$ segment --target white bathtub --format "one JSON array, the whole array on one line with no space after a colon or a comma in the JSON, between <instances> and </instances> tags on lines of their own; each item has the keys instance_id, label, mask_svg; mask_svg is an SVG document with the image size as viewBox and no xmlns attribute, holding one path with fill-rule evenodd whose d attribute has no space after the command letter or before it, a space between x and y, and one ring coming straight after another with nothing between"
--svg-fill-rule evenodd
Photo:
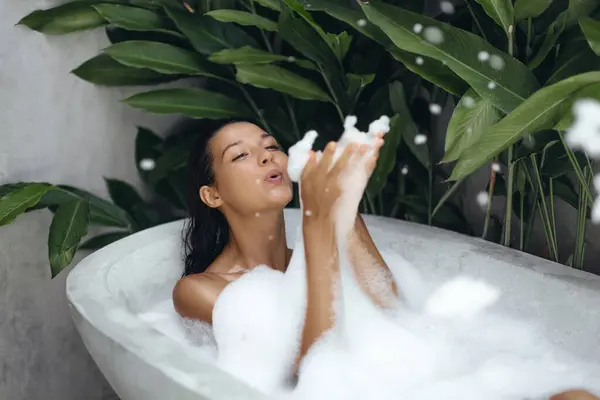
<instances>
[{"instance_id":1,"label":"white bathtub","mask_svg":"<svg viewBox=\"0 0 600 400\"><path fill-rule=\"evenodd\" d=\"M146 323L134 318L135 314L170 296L172 288L182 271L181 252L181 220L135 234L93 253L74 268L67 278L67 294L75 324L89 352L111 385L122 400L263 399L262 395L207 363L200 362L191 356L179 342L159 332ZM539 333L566 350L586 359L600 360L600 277L573 269L478 239L426 226L368 215L365 219L378 247L394 249L415 264L429 281L438 282L460 273L481 278L501 289L504 294L496 309L507 314L540 322ZM289 244L293 242L300 215L297 209L289 209L285 212ZM178 371L187 371L195 376L182 377Z\"/></svg>"}]
</instances>

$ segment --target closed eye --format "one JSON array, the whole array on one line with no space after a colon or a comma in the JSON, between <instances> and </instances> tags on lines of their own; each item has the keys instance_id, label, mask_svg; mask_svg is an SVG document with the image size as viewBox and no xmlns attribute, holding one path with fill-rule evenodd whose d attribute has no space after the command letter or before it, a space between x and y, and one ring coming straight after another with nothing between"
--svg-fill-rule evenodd
<instances>
[{"instance_id":1,"label":"closed eye","mask_svg":"<svg viewBox=\"0 0 600 400\"><path fill-rule=\"evenodd\" d=\"M266 149L271 150L277 151L281 150L279 146L277 145L271 145L267 147L266 148Z\"/></svg>"},{"instance_id":2,"label":"closed eye","mask_svg":"<svg viewBox=\"0 0 600 400\"><path fill-rule=\"evenodd\" d=\"M243 152L245 153L242 153L233 158L232 162L233 161L235 161L240 159L248 155L246 154L248 153Z\"/></svg>"}]
</instances>

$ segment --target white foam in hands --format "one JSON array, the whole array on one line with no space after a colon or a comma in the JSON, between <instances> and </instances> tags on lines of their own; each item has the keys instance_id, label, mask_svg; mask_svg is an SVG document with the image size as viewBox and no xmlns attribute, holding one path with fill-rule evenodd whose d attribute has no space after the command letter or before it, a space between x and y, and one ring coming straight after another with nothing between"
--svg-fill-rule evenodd
<instances>
[{"instance_id":1,"label":"white foam in hands","mask_svg":"<svg viewBox=\"0 0 600 400\"><path fill-rule=\"evenodd\" d=\"M344 131L337 143L336 152L334 158L334 162L342 153L345 147L351 143L374 145L378 133L385 134L390 131L390 119L386 116L382 116L370 124L368 132L362 132L355 127L358 117L350 115L345 118L344 125ZM318 135L316 131L312 130L307 132L301 140L289 148L288 155L288 174L291 180L295 182L299 181L304 167L308 159L309 152L311 151L315 140ZM320 153L316 156L320 158Z\"/></svg>"}]
</instances>

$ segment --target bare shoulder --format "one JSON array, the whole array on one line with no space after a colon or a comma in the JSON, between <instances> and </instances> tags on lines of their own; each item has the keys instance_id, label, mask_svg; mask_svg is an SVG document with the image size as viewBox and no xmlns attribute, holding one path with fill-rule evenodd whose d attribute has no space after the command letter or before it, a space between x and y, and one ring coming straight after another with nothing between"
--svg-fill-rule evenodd
<instances>
[{"instance_id":1,"label":"bare shoulder","mask_svg":"<svg viewBox=\"0 0 600 400\"><path fill-rule=\"evenodd\" d=\"M218 275L206 272L199 274L185 276L178 281L173 290L173 302L175 309L181 316L196 319L211 323L212 321L212 311L219 295L229 282Z\"/></svg>"}]
</instances>

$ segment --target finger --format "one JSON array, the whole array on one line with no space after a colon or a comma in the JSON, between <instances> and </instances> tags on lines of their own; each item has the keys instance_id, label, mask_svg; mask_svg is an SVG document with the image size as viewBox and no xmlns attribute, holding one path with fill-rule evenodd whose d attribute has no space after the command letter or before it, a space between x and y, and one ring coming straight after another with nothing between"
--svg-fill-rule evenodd
<instances>
[{"instance_id":1,"label":"finger","mask_svg":"<svg viewBox=\"0 0 600 400\"><path fill-rule=\"evenodd\" d=\"M380 138L377 138L373 147L375 155L378 157L380 149L381 149L384 143L384 139Z\"/></svg>"},{"instance_id":2,"label":"finger","mask_svg":"<svg viewBox=\"0 0 600 400\"><path fill-rule=\"evenodd\" d=\"M335 163L333 167L330 172L332 175L336 175L340 173L344 169L345 169L350 159L354 154L356 150L356 146L354 143L350 143L344 150L339 159Z\"/></svg>"},{"instance_id":3,"label":"finger","mask_svg":"<svg viewBox=\"0 0 600 400\"><path fill-rule=\"evenodd\" d=\"M319 162L318 170L320 174L321 173L326 174L328 171L335 153L337 146L335 142L329 142L326 146Z\"/></svg>"},{"instance_id":4,"label":"finger","mask_svg":"<svg viewBox=\"0 0 600 400\"><path fill-rule=\"evenodd\" d=\"M316 156L315 151L311 150L308 155L308 159L302 171L301 178L301 180L304 180L311 172L316 166Z\"/></svg>"}]
</instances>

